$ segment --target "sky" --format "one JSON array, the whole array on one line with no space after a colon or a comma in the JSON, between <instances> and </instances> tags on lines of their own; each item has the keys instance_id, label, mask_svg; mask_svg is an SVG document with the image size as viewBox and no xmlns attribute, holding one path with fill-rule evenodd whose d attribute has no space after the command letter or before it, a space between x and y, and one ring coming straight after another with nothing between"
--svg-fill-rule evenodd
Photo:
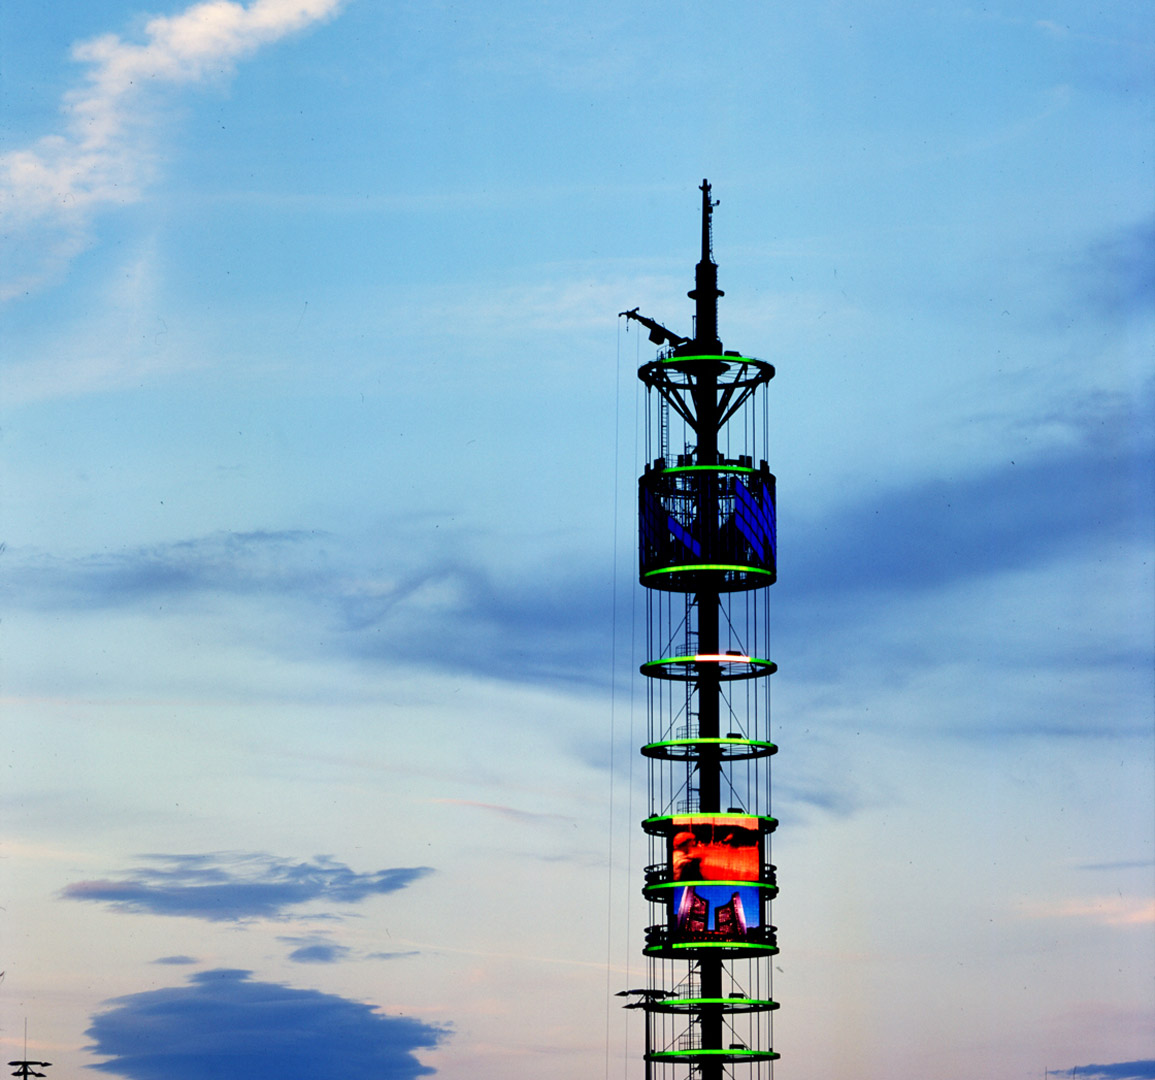
<instances>
[{"instance_id":1,"label":"sky","mask_svg":"<svg viewBox=\"0 0 1155 1080\"><path fill-rule=\"evenodd\" d=\"M1052 1072L1102 1080L1155 1079L1155 172L1155 19L1147 3L765 2L232 0L9 0L0 11L0 769L0 1050L54 1063L49 1075L191 1080L212 1076L507 1079L641 1076L639 1019L612 994L644 983L644 698L634 485L643 464L637 370L654 348L617 314L632 307L687 334L702 177L713 182L724 345L770 361L771 467L778 477L779 581L773 588L775 899L775 1070L789 1080L1028 1080Z\"/></svg>"}]
</instances>

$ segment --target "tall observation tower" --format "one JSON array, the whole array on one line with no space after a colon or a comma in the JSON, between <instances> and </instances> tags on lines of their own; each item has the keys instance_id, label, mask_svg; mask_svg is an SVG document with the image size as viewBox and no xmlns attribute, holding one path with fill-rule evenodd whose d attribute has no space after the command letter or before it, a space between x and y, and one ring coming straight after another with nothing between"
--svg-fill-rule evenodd
<instances>
[{"instance_id":1,"label":"tall observation tower","mask_svg":"<svg viewBox=\"0 0 1155 1080\"><path fill-rule=\"evenodd\" d=\"M627 1007L644 1010L646 1025L646 1077L720 1079L725 1076L767 1076L773 1068L771 957L778 951L770 915L777 889L769 842L777 822L770 814L770 676L777 667L769 658L768 586L776 580L775 478L766 463L767 385L775 374L772 365L723 348L717 329L717 267L713 261L711 185L702 181L701 259L696 266L694 334L684 338L634 310L622 314L646 326L659 354L638 371L646 390L646 462L639 484L639 568L647 599L647 660L640 666L648 687L648 739L641 752L649 760L649 814L642 825L650 840L643 894L652 906L643 952L648 959L648 984Z\"/></svg>"}]
</instances>

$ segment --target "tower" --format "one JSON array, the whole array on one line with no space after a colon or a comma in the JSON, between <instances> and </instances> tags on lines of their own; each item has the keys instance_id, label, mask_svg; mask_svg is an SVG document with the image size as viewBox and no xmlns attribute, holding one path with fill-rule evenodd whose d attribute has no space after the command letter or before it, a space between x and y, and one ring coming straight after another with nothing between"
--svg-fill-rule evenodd
<instances>
[{"instance_id":1,"label":"tower","mask_svg":"<svg viewBox=\"0 0 1155 1080\"><path fill-rule=\"evenodd\" d=\"M646 1076L719 1080L725 1075L762 1076L773 1067L771 958L778 950L769 911L777 889L769 841L777 823L770 813L770 682L768 588L776 579L775 479L766 462L768 415L765 388L775 373L771 364L724 349L718 335L717 265L713 262L711 185L702 181L701 256L689 296L696 303L693 335L685 338L633 310L622 314L646 326L660 351L637 373L646 390L645 429L646 464L639 482L639 575L647 597L647 659L641 666L648 692L648 739L641 752L649 762L649 813L642 825L650 841L643 893L652 911L643 951L648 960L648 985L628 1007L644 1010L646 1025Z\"/></svg>"}]
</instances>

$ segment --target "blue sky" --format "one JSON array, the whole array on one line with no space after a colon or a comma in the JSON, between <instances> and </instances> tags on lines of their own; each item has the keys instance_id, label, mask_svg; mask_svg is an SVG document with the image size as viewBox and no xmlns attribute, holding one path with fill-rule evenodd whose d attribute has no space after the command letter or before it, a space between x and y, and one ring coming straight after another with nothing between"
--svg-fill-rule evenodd
<instances>
[{"instance_id":1,"label":"blue sky","mask_svg":"<svg viewBox=\"0 0 1155 1080\"><path fill-rule=\"evenodd\" d=\"M238 1053L237 1030L280 1043L286 1015L311 1061L340 1038L346 1054L310 1074L498 1078L640 1074L641 1031L608 995L642 980L644 797L639 589L634 582L634 480L640 470L636 370L653 348L615 317L631 307L687 332L701 178L714 182L723 341L777 366L770 393L782 565L773 590L777 958L775 1040L783 1076L1020 1080L1054 1069L1117 1080L1152 1077L1155 949L1155 496L1155 186L1151 158L1155 31L1148 5L833 3L490 3L257 0L200 4L9 0L0 14L0 518L3 522L0 1042L53 1062L58 1073L196 1080ZM250 1075L290 1076L286 1062L263 1058Z\"/></svg>"}]
</instances>

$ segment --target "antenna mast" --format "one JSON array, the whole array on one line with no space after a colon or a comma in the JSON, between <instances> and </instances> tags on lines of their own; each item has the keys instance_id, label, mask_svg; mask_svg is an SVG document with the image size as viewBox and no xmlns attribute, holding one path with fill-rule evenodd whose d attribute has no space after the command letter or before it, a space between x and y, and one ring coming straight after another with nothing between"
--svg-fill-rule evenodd
<instances>
[{"instance_id":1,"label":"antenna mast","mask_svg":"<svg viewBox=\"0 0 1155 1080\"><path fill-rule=\"evenodd\" d=\"M18 1060L7 1063L16 1067L11 1076L21 1078L33 1077L44 1078L48 1075L42 1072L36 1071L36 1067L45 1068L50 1067L52 1063L43 1061L23 1060ZM27 1055L27 1017L24 1021L24 1051Z\"/></svg>"},{"instance_id":2,"label":"antenna mast","mask_svg":"<svg viewBox=\"0 0 1155 1080\"><path fill-rule=\"evenodd\" d=\"M695 271L695 288L686 295L695 300L695 346L701 353L720 353L723 349L718 339L717 300L725 294L717 288L717 265L713 262L712 243L712 213L718 202L711 200L711 184L704 179L700 188L702 192L701 255Z\"/></svg>"}]
</instances>

